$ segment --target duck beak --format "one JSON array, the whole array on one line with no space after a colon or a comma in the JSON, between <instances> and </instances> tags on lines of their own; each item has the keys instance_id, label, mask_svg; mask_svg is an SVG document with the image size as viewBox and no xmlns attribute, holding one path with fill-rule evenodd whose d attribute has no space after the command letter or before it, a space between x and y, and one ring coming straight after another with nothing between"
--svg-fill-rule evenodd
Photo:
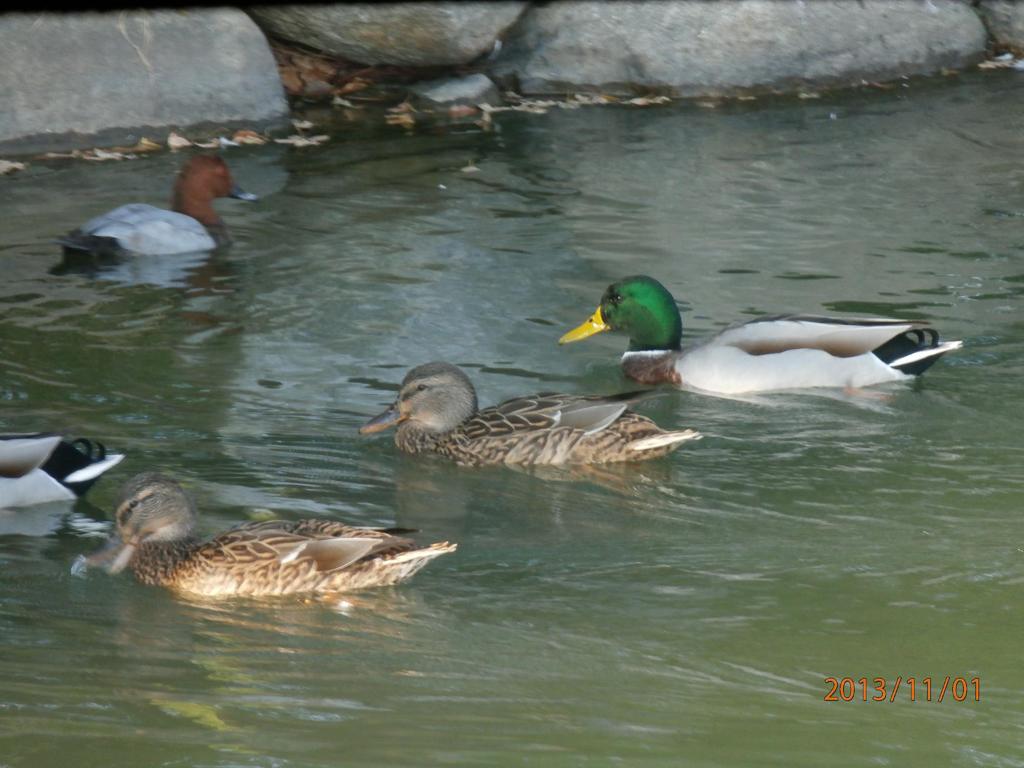
<instances>
[{"instance_id":1,"label":"duck beak","mask_svg":"<svg viewBox=\"0 0 1024 768\"><path fill-rule=\"evenodd\" d=\"M247 201L255 201L260 200L258 196L243 190L240 186L234 184L229 193L229 197Z\"/></svg>"},{"instance_id":2,"label":"duck beak","mask_svg":"<svg viewBox=\"0 0 1024 768\"><path fill-rule=\"evenodd\" d=\"M408 417L401 414L398 409L397 402L386 410L365 423L359 430L360 434L370 434L382 431L405 421Z\"/></svg>"},{"instance_id":3,"label":"duck beak","mask_svg":"<svg viewBox=\"0 0 1024 768\"><path fill-rule=\"evenodd\" d=\"M559 340L559 344L563 344L581 340L601 332L610 330L610 326L603 320L600 305L590 318L580 325L572 330L564 334Z\"/></svg>"},{"instance_id":4,"label":"duck beak","mask_svg":"<svg viewBox=\"0 0 1024 768\"><path fill-rule=\"evenodd\" d=\"M128 565L136 548L133 544L126 544L116 535L111 537L105 546L90 556L78 556L71 571L76 575L82 575L89 567L98 566L104 566L108 573L115 574L120 572Z\"/></svg>"}]
</instances>

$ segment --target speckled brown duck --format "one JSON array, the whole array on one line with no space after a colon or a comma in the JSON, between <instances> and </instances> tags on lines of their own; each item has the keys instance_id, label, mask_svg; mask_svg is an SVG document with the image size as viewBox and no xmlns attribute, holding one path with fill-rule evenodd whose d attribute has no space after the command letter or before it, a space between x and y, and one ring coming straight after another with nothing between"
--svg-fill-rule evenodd
<instances>
[{"instance_id":1,"label":"speckled brown duck","mask_svg":"<svg viewBox=\"0 0 1024 768\"><path fill-rule=\"evenodd\" d=\"M632 402L647 393L635 392L607 397L547 393L511 399L479 411L475 389L466 374L456 366L443 362L431 362L412 369L404 378L398 398L393 405L360 428L361 434L369 434L397 425L396 446L406 453L435 453L467 466L494 464L577 464L643 460L664 456L684 442L702 437L696 430L664 431L651 420L628 409Z\"/></svg>"},{"instance_id":2,"label":"speckled brown duck","mask_svg":"<svg viewBox=\"0 0 1024 768\"><path fill-rule=\"evenodd\" d=\"M193 502L176 480L157 473L142 473L125 484L116 511L116 534L105 549L76 563L75 572L90 564L107 563L108 572L117 573L128 567L140 582L206 596L265 596L307 593L333 593L395 584L411 577L435 557L455 550L457 545L442 541L423 548L410 539L394 535L390 530L353 527L329 520L270 521L240 525L203 543L195 534L197 515Z\"/></svg>"}]
</instances>

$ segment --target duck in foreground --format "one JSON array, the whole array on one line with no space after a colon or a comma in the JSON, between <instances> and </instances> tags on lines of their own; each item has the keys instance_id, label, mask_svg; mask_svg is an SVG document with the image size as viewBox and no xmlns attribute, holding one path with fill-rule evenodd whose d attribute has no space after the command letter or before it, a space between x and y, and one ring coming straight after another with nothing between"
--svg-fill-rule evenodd
<instances>
[{"instance_id":1,"label":"duck in foreground","mask_svg":"<svg viewBox=\"0 0 1024 768\"><path fill-rule=\"evenodd\" d=\"M145 204L127 204L94 218L56 241L62 245L66 256L89 254L115 258L130 254L145 255L169 255L210 250L231 243L227 228L211 204L216 197L231 197L248 201L258 200L257 196L243 190L235 184L224 160L218 156L196 155L182 166L175 183L171 203L172 211Z\"/></svg>"},{"instance_id":2,"label":"duck in foreground","mask_svg":"<svg viewBox=\"0 0 1024 768\"><path fill-rule=\"evenodd\" d=\"M0 509L6 509L63 500L73 500L87 491L103 473L123 460L123 454L108 454L103 444L82 438L73 441L65 440L54 434L39 433L31 434L0 435Z\"/></svg>"},{"instance_id":3,"label":"duck in foreground","mask_svg":"<svg viewBox=\"0 0 1024 768\"><path fill-rule=\"evenodd\" d=\"M143 473L132 478L123 488L116 510L116 534L106 547L90 557L80 557L71 570L78 575L89 565L104 564L111 574L129 568L140 582L204 596L272 596L305 593L333 593L394 584L409 578L436 557L456 550L456 545L444 541L422 548L409 539L394 535L394 530L353 527L329 520L272 521L244 524L203 543L195 534L197 514L193 501L174 479L158 473Z\"/></svg>"},{"instance_id":4,"label":"duck in foreground","mask_svg":"<svg viewBox=\"0 0 1024 768\"><path fill-rule=\"evenodd\" d=\"M581 340L606 330L628 333L631 342L620 363L626 376L644 384L668 383L726 395L795 388L840 387L855 389L885 382L905 380L921 374L941 356L962 346L963 341L940 341L937 331L920 323L891 319L837 318L809 315L772 316L738 323L688 349L681 349L682 321L673 296L659 281L643 275L623 278L607 288L596 311L587 321L560 337L559 344Z\"/></svg>"},{"instance_id":5,"label":"duck in foreground","mask_svg":"<svg viewBox=\"0 0 1024 768\"><path fill-rule=\"evenodd\" d=\"M641 460L664 456L686 441L702 437L696 430L663 431L650 419L629 410L630 404L648 393L636 392L607 397L547 394L515 398L479 411L474 385L460 368L444 362L433 362L416 367L406 374L396 403L361 427L360 432L367 435L397 425L396 444L405 453L437 453L467 467L491 464L575 464Z\"/></svg>"}]
</instances>

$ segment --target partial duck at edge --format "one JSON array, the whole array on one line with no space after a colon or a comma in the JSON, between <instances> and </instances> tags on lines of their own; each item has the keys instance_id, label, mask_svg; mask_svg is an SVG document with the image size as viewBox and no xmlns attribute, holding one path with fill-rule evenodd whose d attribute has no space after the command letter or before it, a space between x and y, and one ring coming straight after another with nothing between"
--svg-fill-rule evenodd
<instances>
[{"instance_id":1,"label":"partial duck at edge","mask_svg":"<svg viewBox=\"0 0 1024 768\"><path fill-rule=\"evenodd\" d=\"M123 454L108 454L104 444L86 439L66 440L59 435L45 433L0 435L0 510L57 501L73 500L87 491L103 473L123 460Z\"/></svg>"}]
</instances>

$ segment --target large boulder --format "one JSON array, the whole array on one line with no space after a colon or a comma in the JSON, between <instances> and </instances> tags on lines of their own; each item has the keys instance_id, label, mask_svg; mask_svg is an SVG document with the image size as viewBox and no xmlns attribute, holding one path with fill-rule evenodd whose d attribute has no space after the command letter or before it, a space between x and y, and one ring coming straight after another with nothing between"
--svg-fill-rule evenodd
<instances>
[{"instance_id":1,"label":"large boulder","mask_svg":"<svg viewBox=\"0 0 1024 768\"><path fill-rule=\"evenodd\" d=\"M981 58L986 45L986 30L975 12L961 0L859 0L734 0L710 3L703 0L567 2L556 1L530 9L510 33L504 50L490 69L494 76L528 94L553 94L573 90L599 90L610 93L630 93L640 88L684 96L727 94L738 90L838 84L910 74L929 74L943 67L959 67Z\"/></svg>"},{"instance_id":2,"label":"large boulder","mask_svg":"<svg viewBox=\"0 0 1024 768\"><path fill-rule=\"evenodd\" d=\"M26 149L88 144L90 136L102 132L112 140L129 129L243 121L258 124L282 119L289 111L275 62L264 35L248 16L237 9L204 9L55 14L2 14L0 22L0 144L17 139Z\"/></svg>"},{"instance_id":3,"label":"large boulder","mask_svg":"<svg viewBox=\"0 0 1024 768\"><path fill-rule=\"evenodd\" d=\"M1015 0L981 0L978 8L994 41L1001 46L1010 48L1019 53L1024 52L1024 3L1020 3Z\"/></svg>"},{"instance_id":4,"label":"large boulder","mask_svg":"<svg viewBox=\"0 0 1024 768\"><path fill-rule=\"evenodd\" d=\"M247 10L269 35L308 46L317 50L355 62L371 65L443 66L464 64L491 50L499 36L514 23L526 6L525 2L504 0L499 2L364 3L311 5L253 6Z\"/></svg>"}]
</instances>

